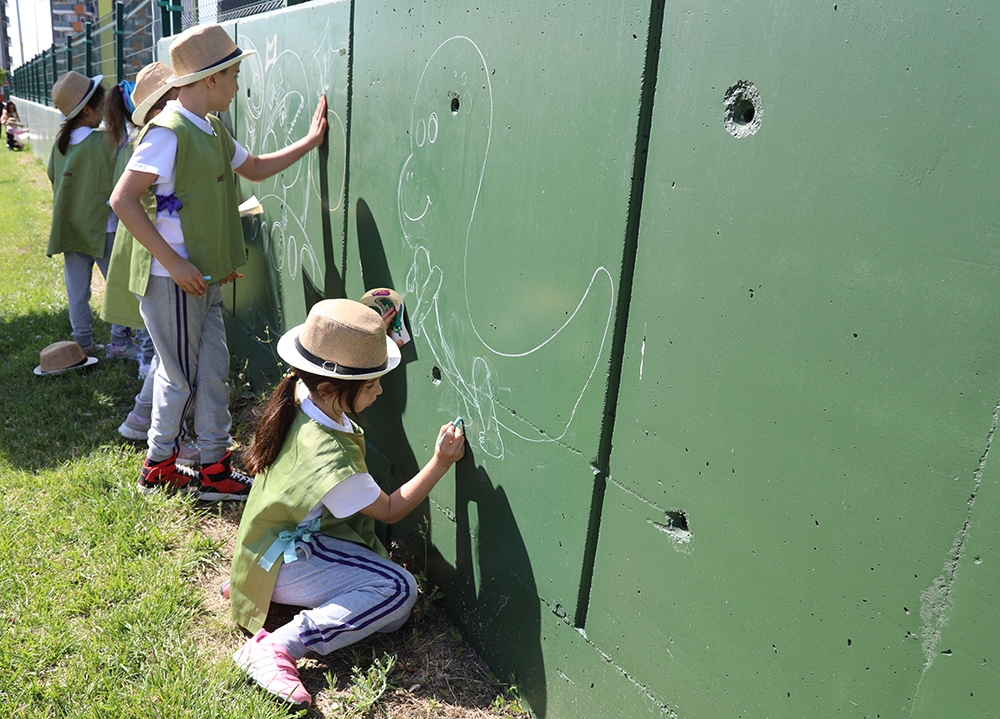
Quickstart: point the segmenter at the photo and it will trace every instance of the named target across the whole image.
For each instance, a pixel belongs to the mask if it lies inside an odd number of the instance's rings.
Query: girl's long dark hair
[[[251,475],[256,475],[262,472],[274,462],[299,409],[295,396],[297,380],[301,380],[310,391],[337,401],[355,415],[357,399],[366,382],[358,380],[343,380],[317,375],[294,368],[290,373],[284,376],[265,405],[251,444],[241,457],[242,462]],[[326,385],[323,393],[319,388],[321,384]]]
[[[123,137],[127,136],[128,130],[134,126],[123,95],[124,90],[119,86],[115,86],[108,97],[104,110],[104,121],[106,132],[106,141],[110,147],[117,150],[123,145]]]
[[[56,139],[57,148],[61,154],[65,155],[68,148],[71,133],[79,125],[82,115],[78,114],[64,123],[58,132]],[[95,108],[99,107],[105,96],[105,88],[100,83],[87,103],[87,106]]]
[[[104,121],[107,133],[107,142],[112,148],[119,149],[124,146],[123,140],[131,131],[138,130],[139,126],[134,123],[125,103],[121,86],[116,86],[105,104]],[[164,94],[146,113],[147,120],[153,118],[158,112],[163,110],[167,102],[176,98],[178,92],[175,88]]]

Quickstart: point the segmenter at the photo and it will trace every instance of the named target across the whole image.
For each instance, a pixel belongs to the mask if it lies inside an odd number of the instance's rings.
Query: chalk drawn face
[[[468,38],[456,37],[444,42],[428,60],[416,91],[409,128],[411,155],[401,175],[399,192],[400,216],[407,239],[425,238],[434,242],[445,241],[463,245],[467,229],[472,220],[489,146],[492,116],[492,108],[486,64],[478,48]]]

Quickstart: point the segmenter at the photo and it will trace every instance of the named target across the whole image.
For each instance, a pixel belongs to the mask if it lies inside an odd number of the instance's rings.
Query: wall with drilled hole
[[[1000,486],[991,448],[1000,402],[998,280],[996,57],[1000,48],[1000,5],[981,0],[950,8],[935,2],[720,2],[529,3],[312,3],[229,25],[242,47],[258,50],[241,68],[241,92],[229,118],[239,140],[259,155],[303,135],[320,92],[330,99],[328,146],[266,184],[241,186],[262,200],[265,214],[245,221],[250,264],[227,296],[233,354],[274,375],[273,341],[317,300],[389,285],[404,293],[412,341],[367,417],[372,469],[390,492],[429,459],[438,426],[459,415],[466,421],[470,451],[424,506],[428,526],[413,518],[389,530],[394,540],[427,553],[426,569],[465,633],[503,681],[512,677],[538,717],[985,717],[997,714]]]

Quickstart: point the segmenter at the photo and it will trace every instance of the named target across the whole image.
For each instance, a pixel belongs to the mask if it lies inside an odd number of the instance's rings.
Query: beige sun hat
[[[99,74],[91,78],[74,71],[69,71],[60,77],[53,86],[51,96],[56,107],[64,116],[67,121],[76,116],[91,98],[103,79],[103,75]]]
[[[174,87],[185,86],[212,75],[256,53],[256,50],[243,51],[234,42],[223,27],[217,24],[206,24],[192,27],[178,35],[169,48],[170,63],[175,75],[169,84]]]
[[[394,341],[387,335],[385,326],[379,315],[367,306],[349,299],[333,299],[317,302],[311,309],[305,322],[282,335],[277,346],[278,355],[291,366],[317,375],[340,379],[365,380],[380,377],[400,364],[400,352]]]
[[[40,376],[49,376],[61,374],[66,371],[80,369],[90,366],[98,362],[97,358],[85,354],[79,344],[73,341],[64,341],[51,344],[40,352],[40,364],[34,370],[34,374]]]
[[[172,67],[157,61],[143,67],[137,75],[135,87],[131,95],[131,100],[135,109],[132,115],[132,121],[140,127],[146,124],[146,117],[150,110],[172,87],[167,81],[174,76]]]

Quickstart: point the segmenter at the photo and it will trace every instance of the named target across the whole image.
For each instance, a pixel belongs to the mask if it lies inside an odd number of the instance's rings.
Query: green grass
[[[135,484],[144,451],[121,440],[116,431],[140,387],[134,362],[100,361],[94,368],[57,377],[35,377],[39,351],[50,343],[70,338],[61,257],[45,257],[51,210],[51,191],[42,166],[28,153],[0,152],[0,389],[4,407],[0,427],[0,717],[279,717],[288,713],[247,682],[228,658],[238,641],[235,629],[227,641],[197,641],[203,596],[194,581],[200,566],[220,561],[219,548],[197,530],[200,509],[183,497],[140,496]],[[108,341],[108,325],[95,320],[95,341]]]

